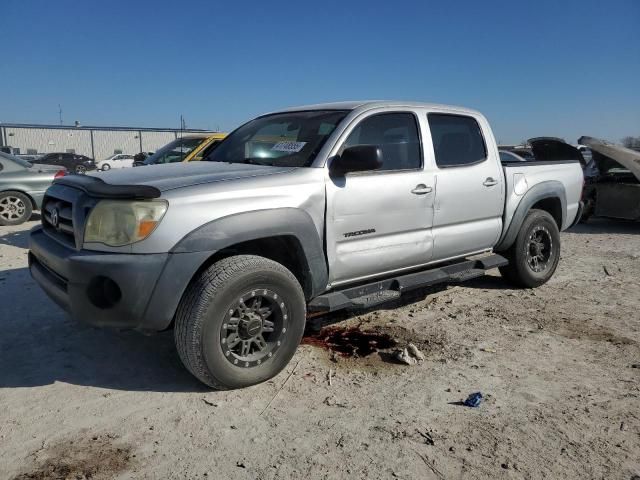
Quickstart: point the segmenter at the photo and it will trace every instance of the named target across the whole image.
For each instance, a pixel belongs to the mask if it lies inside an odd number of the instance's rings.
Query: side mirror
[[[382,149],[376,145],[357,145],[345,149],[340,156],[334,157],[331,164],[331,169],[332,173],[341,174],[352,172],[376,170],[381,168],[383,164],[383,156]]]

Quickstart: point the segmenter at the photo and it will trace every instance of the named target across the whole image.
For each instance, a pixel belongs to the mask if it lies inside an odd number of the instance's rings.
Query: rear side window
[[[419,135],[415,116],[410,113],[389,113],[370,116],[359,123],[349,136],[344,145],[345,148],[357,145],[376,145],[381,147],[383,154],[383,165],[381,170],[396,170],[419,169],[421,165],[421,152]]]
[[[427,115],[433,141],[436,163],[438,167],[450,167],[470,165],[481,162],[486,159],[487,155],[485,143],[479,125],[474,118],[466,116],[436,113]]]

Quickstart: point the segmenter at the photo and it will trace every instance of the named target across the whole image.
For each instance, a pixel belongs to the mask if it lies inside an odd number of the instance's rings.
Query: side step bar
[[[331,292],[315,297],[308,305],[309,313],[324,312],[330,312],[350,308],[369,308],[388,301],[399,298],[402,292],[429,286],[445,282],[460,282],[481,276],[489,270],[507,265],[509,260],[495,253],[479,259],[466,260],[431,269],[389,278],[384,280]]]

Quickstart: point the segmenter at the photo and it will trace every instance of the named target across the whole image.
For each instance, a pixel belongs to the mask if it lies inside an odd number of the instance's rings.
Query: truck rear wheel
[[[265,381],[278,374],[292,358],[303,335],[306,315],[306,305],[302,288],[293,274],[281,264],[262,257],[250,255],[238,255],[218,261],[202,272],[189,286],[177,310],[175,325],[175,340],[178,352],[185,367],[202,382],[216,389],[229,389],[245,387]]]
[[[518,286],[528,288],[533,288],[544,284],[551,278],[557,267],[560,255],[560,237],[558,227],[554,219],[547,211],[532,209],[525,218],[513,246],[505,253],[510,263],[505,267],[501,267],[500,271],[503,277]]]

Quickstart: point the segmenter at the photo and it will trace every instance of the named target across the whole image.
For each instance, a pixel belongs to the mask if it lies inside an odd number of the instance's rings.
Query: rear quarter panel
[[[0,191],[18,191],[27,194],[34,202],[36,209],[40,209],[43,196],[46,190],[52,183],[55,172],[31,172],[25,169],[24,171],[20,171],[0,173]]]
[[[516,164],[508,164],[504,166],[506,184],[505,229],[509,226],[516,210],[524,195],[535,186],[547,181],[556,181],[561,183],[564,187],[566,199],[566,212],[560,231],[568,228],[573,222],[578,212],[584,179],[580,163],[576,162],[546,162],[539,164],[527,162],[523,162]]]

